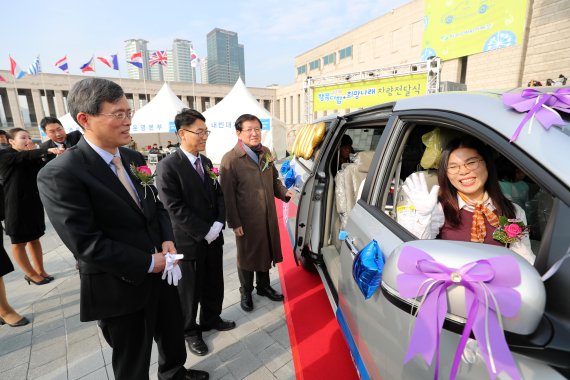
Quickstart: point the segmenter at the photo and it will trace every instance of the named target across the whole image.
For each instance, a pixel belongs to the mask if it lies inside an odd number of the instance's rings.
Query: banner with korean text
[[[355,109],[364,108],[404,98],[422,95],[426,94],[426,89],[427,75],[424,73],[359,82],[334,85],[314,88],[313,93],[313,111]]]
[[[437,56],[443,60],[447,60],[516,45],[522,42],[526,20],[527,8],[527,0],[480,0],[476,1],[458,0],[425,0],[425,9],[423,42],[421,59],[425,60],[433,56]]]

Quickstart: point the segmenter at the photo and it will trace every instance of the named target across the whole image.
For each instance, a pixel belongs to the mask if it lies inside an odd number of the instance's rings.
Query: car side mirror
[[[514,260],[507,260],[514,266],[497,268],[493,269],[503,275],[509,270],[520,271],[520,284],[512,288],[520,294],[521,300],[520,308],[516,316],[509,318],[503,317],[504,330],[515,334],[528,335],[535,331],[544,313],[546,298],[545,288],[540,276],[533,266],[516,253],[506,248],[478,243],[438,240],[415,240],[403,244],[390,254],[385,264],[382,281],[382,288],[398,302],[407,304],[417,310],[421,299],[421,292],[416,299],[401,297],[398,285],[398,276],[402,274],[398,264],[403,255],[409,255],[420,250],[429,255],[437,264],[450,268],[460,268],[467,264],[511,255]],[[462,285],[451,285],[447,290],[448,311],[446,318],[465,325],[467,316],[465,290]]]

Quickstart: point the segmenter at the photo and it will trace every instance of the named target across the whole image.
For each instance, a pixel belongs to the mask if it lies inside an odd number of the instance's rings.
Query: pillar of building
[[[210,97],[209,100],[209,108],[213,107],[213,105],[214,107],[216,103],[215,102],[215,97]]]
[[[10,111],[12,117],[13,127],[17,127],[24,128],[24,125],[22,115],[20,108],[19,103],[17,96],[16,89],[11,89],[7,88],[8,99],[9,103]],[[7,116],[8,118],[8,113]]]
[[[202,101],[202,97],[198,96],[196,96],[196,102],[195,109],[199,112],[203,112]]]
[[[31,96],[33,104],[33,109],[34,115],[37,119],[35,122],[33,116],[32,118],[32,123],[37,122],[39,125],[39,123],[45,116],[43,105],[41,99],[41,93],[39,89],[35,89],[31,90]],[[30,114],[32,111],[32,105],[28,99],[28,105],[30,108]]]
[[[54,97],[53,91],[47,91],[46,93],[46,97],[48,108],[48,112],[50,116],[58,117],[57,116],[57,114],[55,106]]]
[[[64,102],[63,92],[59,90],[55,90],[54,92],[55,98],[56,114],[59,118],[60,117],[66,114],[66,110]]]

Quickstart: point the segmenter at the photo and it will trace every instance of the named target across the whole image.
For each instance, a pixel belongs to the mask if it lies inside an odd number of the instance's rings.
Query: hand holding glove
[[[171,285],[177,286],[179,280],[182,276],[181,271],[178,265],[177,266],[177,261],[185,257],[181,254],[166,253],[165,256],[166,265],[162,275],[162,280],[167,279],[168,284]]]
[[[424,173],[412,173],[406,180],[402,188],[403,189],[414,206],[417,214],[424,216],[430,215],[437,204],[438,193],[440,186],[434,185],[429,193]]]
[[[217,239],[224,225],[224,224],[221,223],[216,221],[217,222],[214,222],[209,231],[204,238],[208,243],[209,244],[210,244],[215,240]]]

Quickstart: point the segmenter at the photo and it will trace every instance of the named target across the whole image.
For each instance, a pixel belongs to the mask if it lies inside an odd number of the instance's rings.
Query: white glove
[[[175,254],[167,253],[165,256],[166,265],[162,275],[162,280],[167,279],[168,284],[177,286],[179,279],[182,278],[181,270],[177,264],[177,260],[183,259],[181,258],[185,257],[181,254]]]
[[[412,173],[406,180],[402,188],[406,193],[408,197],[414,206],[417,214],[424,216],[430,215],[437,204],[438,193],[440,186],[436,185],[433,186],[429,193],[424,173]]]
[[[209,231],[204,238],[208,243],[209,244],[210,244],[215,240],[217,239],[220,233],[223,226],[223,224],[219,222],[215,221],[217,222],[214,222]]]

